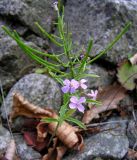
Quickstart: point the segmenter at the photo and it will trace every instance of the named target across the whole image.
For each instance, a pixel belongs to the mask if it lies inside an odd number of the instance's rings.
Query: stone
[[[59,87],[57,83],[51,78],[46,75],[32,73],[27,75],[22,78],[12,87],[7,96],[5,99],[5,105],[7,108],[7,115],[8,113],[8,116],[12,109],[13,99],[13,94],[14,92],[18,92],[23,96],[30,102],[41,107],[46,107],[51,108],[57,110],[59,110],[59,108],[61,104],[61,92]],[[1,108],[2,118],[6,119],[5,113],[4,111],[4,107],[2,104]]]
[[[128,124],[127,133],[128,138],[129,142],[130,149],[131,148],[137,149],[137,131],[136,122],[134,120],[130,120]]]
[[[0,85],[2,85],[3,89],[4,89],[8,90],[13,84],[16,80],[15,79],[12,75],[11,73],[6,72],[0,68]]]
[[[123,58],[127,58],[128,56],[136,53],[137,43],[137,34],[136,30],[137,20],[137,1],[135,0],[102,0],[104,1],[96,0],[78,0],[76,1],[72,0],[68,0],[65,7],[65,22],[67,22],[69,28],[73,35],[74,44],[77,44],[79,47],[83,45],[86,47],[90,38],[92,37],[94,41],[93,48],[91,55],[91,56],[95,56],[96,55],[110,43],[118,33],[120,33],[121,29],[125,26],[126,22],[130,21],[133,22],[132,26],[128,32],[128,33],[124,35],[120,41],[114,46],[112,50],[107,53],[104,57],[107,60],[111,62],[116,63],[120,62]]]
[[[40,153],[39,153],[32,148],[28,146],[21,135],[16,135],[14,136],[15,140],[17,149],[18,155],[22,160],[33,160],[34,159],[41,160],[41,156]]]
[[[54,0],[40,0],[42,1],[36,0],[1,0],[0,3],[0,14],[8,17],[9,16],[16,17],[17,20],[21,22],[25,25],[29,27],[30,29],[36,33],[40,33],[37,28],[34,24],[36,22],[40,23],[48,32],[51,31],[51,27],[53,24],[53,22],[56,18],[56,13],[54,9],[53,8],[53,4]]]
[[[1,156],[4,152],[5,154],[6,148],[7,150],[8,144],[9,144],[11,139],[10,132],[5,128],[1,125],[0,126],[0,154]]]
[[[109,74],[105,68],[101,67],[96,64],[93,64],[87,67],[87,73],[90,74],[94,74],[100,76],[99,78],[94,78],[90,77],[86,78],[87,80],[87,84],[89,89],[95,88],[108,86],[108,85],[112,84],[112,83],[114,80],[114,76]]]
[[[127,125],[126,122],[121,122],[117,123],[111,123],[102,127],[101,128],[102,131],[99,133],[95,135],[90,135],[84,140],[85,146],[84,150],[81,152],[74,152],[66,156],[63,160],[76,160],[74,159],[83,160],[90,160],[96,157],[100,157],[103,159],[121,159],[125,156],[128,151],[129,146],[129,142],[127,137],[126,134],[126,129]],[[111,121],[113,121],[112,118]],[[106,131],[103,131],[104,130]]]

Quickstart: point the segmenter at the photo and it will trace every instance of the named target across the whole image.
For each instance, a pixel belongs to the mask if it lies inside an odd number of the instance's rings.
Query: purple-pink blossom
[[[84,97],[80,97],[78,100],[78,97],[74,96],[73,95],[70,99],[70,102],[69,107],[72,109],[78,109],[79,111],[84,113],[85,108],[84,107],[82,104],[82,103],[86,102],[86,98]]]
[[[69,93],[67,92],[74,93],[76,90],[76,88],[77,90],[79,86],[79,82],[74,79],[70,80],[66,79],[63,81],[64,86],[60,89],[64,92],[62,93]]]
[[[94,100],[96,100],[98,92],[98,90],[93,91],[92,89],[90,94],[89,92],[87,95]]]
[[[84,79],[81,79],[79,83],[79,86],[83,89],[87,89],[87,85],[85,83],[88,81]]]

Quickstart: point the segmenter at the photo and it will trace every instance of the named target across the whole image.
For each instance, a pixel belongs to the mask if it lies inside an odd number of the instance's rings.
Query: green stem
[[[58,128],[60,124],[59,122],[58,122],[54,132],[51,137],[49,141],[48,146],[48,148],[51,143],[53,139],[57,132]]]

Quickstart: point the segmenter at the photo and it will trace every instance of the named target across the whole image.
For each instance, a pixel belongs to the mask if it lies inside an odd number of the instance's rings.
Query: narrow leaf
[[[80,121],[74,118],[70,117],[66,119],[67,121],[72,122],[76,124],[80,127],[84,129],[86,129],[86,126],[84,125],[85,124]]]
[[[61,46],[63,45],[58,42],[48,33],[37,23],[39,22],[35,22],[35,24],[43,34],[44,36],[45,34],[45,38],[46,37],[52,41],[52,42],[58,46],[63,47]]]
[[[106,49],[100,52],[99,53],[96,57],[89,61],[88,64],[93,62],[105,54],[110,50],[112,49],[115,44],[119,41],[124,34],[128,31],[132,24],[131,22],[128,22],[121,32],[117,35],[113,41],[106,47]]]
[[[52,118],[46,117],[48,118],[43,118],[42,117],[41,122],[50,123],[54,122],[58,122],[58,119]]]

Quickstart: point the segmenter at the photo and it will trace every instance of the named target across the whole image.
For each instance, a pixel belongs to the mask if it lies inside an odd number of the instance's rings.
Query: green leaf
[[[86,68],[87,62],[88,56],[89,58],[89,52],[90,54],[93,44],[93,39],[91,39],[88,44],[88,48],[87,49],[86,54],[83,59],[81,65],[80,65],[78,73],[84,72]]]
[[[90,99],[86,99],[87,104],[88,103],[92,103],[97,105],[101,105],[101,102],[94,100]]]
[[[72,114],[77,110],[75,109],[70,109],[65,113],[64,120],[70,117],[71,115],[72,117]]]
[[[42,74],[47,72],[47,68],[37,68],[35,71],[35,73],[40,74]]]
[[[97,78],[101,77],[100,76],[93,74],[80,74],[74,78],[78,80],[80,79],[88,77]]]
[[[92,63],[93,62],[105,54],[110,50],[111,50],[114,45],[119,41],[124,34],[128,31],[132,24],[131,22],[128,22],[123,29],[115,38],[106,48],[107,49],[102,50],[104,51],[99,52],[99,54],[88,62],[88,64]]]
[[[51,77],[52,77],[58,82],[62,85],[63,85],[63,81],[60,77],[59,79],[59,76],[55,74],[51,71],[49,69],[49,73]]]
[[[118,72],[117,76],[119,81],[122,85],[122,86],[128,90],[133,90],[136,86],[135,79],[137,79],[137,65],[133,65],[128,61],[124,63],[124,65],[123,63],[119,69],[118,67]]]
[[[88,47],[86,53],[87,59],[92,49],[93,45],[93,39],[91,39],[88,44]]]
[[[61,46],[63,45],[58,42],[47,32],[37,23],[39,22],[35,22],[35,24],[39,29],[44,36],[51,40],[51,42],[52,42],[58,46],[63,47]]]
[[[72,122],[76,124],[81,128],[86,129],[86,126],[84,125],[85,124],[80,121],[74,118],[70,117],[66,119],[67,121]]]
[[[58,122],[58,119],[52,118],[50,118],[46,117],[48,118],[43,118],[42,117],[41,122],[50,123],[54,122]]]

